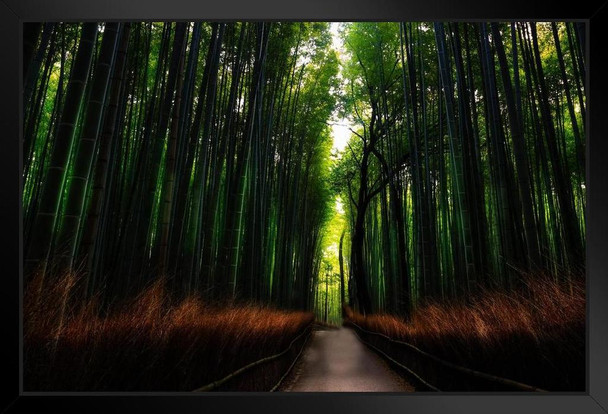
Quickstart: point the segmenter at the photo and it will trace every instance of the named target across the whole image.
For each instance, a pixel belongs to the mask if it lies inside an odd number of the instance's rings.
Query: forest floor
[[[387,362],[374,353],[358,340],[354,332],[348,328],[342,327],[338,329],[325,329],[315,330],[309,344],[293,370],[292,374],[286,380],[281,391],[300,392],[414,392],[414,387],[389,368]]]
[[[40,280],[30,284],[24,297],[24,386],[27,391],[191,391],[222,378],[246,365],[285,350],[315,319],[312,313],[279,310],[254,304],[219,308],[207,305],[197,297],[190,297],[180,301],[172,301],[160,280],[134,299],[103,314],[93,301],[81,301],[78,293],[78,281],[67,277],[52,286],[40,289]],[[264,365],[262,370],[226,385],[231,390],[261,391],[271,387],[286,370],[293,359],[281,358]]]
[[[569,283],[537,278],[528,281],[525,289],[511,292],[495,291],[482,292],[467,302],[430,302],[416,310],[409,321],[390,314],[376,314],[364,316],[346,307],[346,322],[355,324],[366,330],[382,334],[395,340],[404,341],[447,361],[476,370],[511,379],[551,391],[583,391],[585,386],[585,284],[583,279],[574,279]],[[404,348],[390,356],[398,360],[407,353]]]
[[[292,346],[298,337],[304,338],[314,319],[313,313],[282,311],[263,306],[245,305],[220,308],[211,306],[194,297],[172,301],[160,281],[133,299],[109,312],[100,312],[94,301],[79,300],[77,279],[66,278],[46,288],[36,279],[26,289],[24,300],[24,380],[27,391],[190,391],[222,378],[244,366],[288,349],[291,353],[269,365],[265,365],[241,382],[229,384],[223,390],[269,390],[287,370],[301,346],[299,342]],[[584,389],[585,323],[585,285],[581,279],[565,284],[538,280],[527,287],[526,294],[486,292],[468,303],[430,303],[418,309],[409,322],[388,314],[360,315],[347,307],[346,320],[371,331],[413,344],[423,350],[451,362],[553,391],[571,391]],[[307,345],[287,380],[282,385],[282,391],[413,392],[415,388],[389,367],[388,363],[365,346],[351,329],[317,322]]]

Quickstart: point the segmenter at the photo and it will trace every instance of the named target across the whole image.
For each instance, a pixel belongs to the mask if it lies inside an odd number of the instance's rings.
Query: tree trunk
[[[73,264],[76,247],[76,240],[83,212],[87,187],[93,162],[94,155],[98,142],[103,111],[107,93],[110,76],[113,68],[116,46],[120,27],[120,23],[108,23],[105,27],[103,37],[95,71],[92,78],[91,93],[88,100],[81,135],[76,145],[72,174],[68,177],[67,186],[66,203],[63,211],[61,229],[58,236],[59,246],[63,247],[59,254],[60,266],[64,269],[70,269]]]
[[[344,268],[343,247],[343,243],[345,234],[345,230],[343,230],[340,237],[339,246],[339,258],[340,280],[340,290],[341,308],[343,313],[344,311],[344,306],[346,305],[345,294],[345,285]],[[344,312],[342,315],[344,316]]]
[[[89,293],[95,288],[97,275],[95,265],[95,249],[99,239],[98,235],[101,215],[106,194],[109,160],[113,142],[116,138],[116,131],[119,101],[121,96],[121,91],[124,87],[124,80],[126,69],[127,54],[131,28],[131,23],[124,23],[121,28],[120,45],[116,55],[111,81],[109,95],[109,101],[99,139],[99,148],[92,181],[92,191],[85,222],[83,236],[79,248],[79,254],[86,259],[86,270],[89,274]]]
[[[24,274],[28,275],[34,271],[37,266],[41,266],[41,272],[45,274],[53,237],[57,224],[57,218],[60,212],[60,205],[64,187],[68,162],[74,139],[75,131],[81,104],[89,73],[97,32],[97,23],[84,23],[82,33],[67,89],[64,107],[58,129],[47,175],[44,183],[37,214],[32,229],[31,244],[25,256]]]

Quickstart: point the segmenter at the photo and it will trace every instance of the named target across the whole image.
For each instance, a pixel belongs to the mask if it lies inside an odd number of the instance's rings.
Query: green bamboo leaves
[[[133,23],[32,25],[27,31],[28,72],[37,80],[31,94],[58,96],[58,111],[44,116],[62,118],[59,127],[46,146],[41,136],[32,136],[25,146],[33,148],[26,163],[26,216],[34,218],[26,235],[26,273],[31,274],[38,265],[51,278],[73,269],[84,275],[90,295],[102,290],[108,301],[140,289],[155,278],[164,277],[175,295],[198,294],[211,301],[244,300],[271,302],[285,308],[311,309],[323,227],[328,216],[330,195],[325,181],[331,142],[326,122],[334,108],[338,64],[326,23],[179,23]],[[58,93],[65,71],[64,65],[72,68],[65,98]],[[61,53],[73,44],[78,50],[76,55]],[[49,148],[51,152],[50,162],[38,161]],[[32,119],[43,121],[32,106]],[[42,135],[46,124],[37,127]],[[40,184],[41,197],[34,192]]]
[[[258,301],[286,308],[313,309],[328,320],[339,314],[337,307],[347,300],[364,313],[387,311],[408,317],[422,301],[466,297],[485,287],[516,288],[530,273],[545,272],[567,279],[584,268],[585,150],[584,29],[573,23],[340,23],[343,50],[336,50],[328,22],[142,22],[138,23],[28,23],[24,31],[24,180],[25,274],[38,270],[50,278],[74,269],[83,275],[89,295],[102,290],[109,302],[164,276],[175,296],[196,294],[211,302]],[[341,153],[332,155],[331,118],[338,114],[351,123],[353,136]],[[322,256],[330,236],[336,239],[335,261]],[[336,199],[344,204],[344,216],[332,224]]]
[[[579,26],[560,23],[434,23],[347,23],[343,36],[347,52],[345,70],[347,87],[342,91],[345,113],[355,126],[350,144],[336,166],[337,191],[348,204],[351,239],[350,269],[354,284],[350,301],[363,313],[386,311],[408,316],[421,301],[470,296],[481,288],[496,287],[507,289],[521,287],[529,275],[550,272],[557,280],[578,274],[584,266],[583,241],[584,200],[583,139],[579,126],[584,119],[584,74]]]

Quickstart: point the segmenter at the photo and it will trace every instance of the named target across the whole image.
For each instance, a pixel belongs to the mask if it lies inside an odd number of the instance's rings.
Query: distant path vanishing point
[[[411,392],[415,391],[414,387],[390,368],[387,362],[360,342],[351,329],[341,327],[337,329],[319,330],[313,332],[310,342],[281,390],[295,392]]]

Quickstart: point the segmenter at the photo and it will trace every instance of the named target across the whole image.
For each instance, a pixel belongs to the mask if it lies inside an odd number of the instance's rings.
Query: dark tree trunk
[[[522,116],[518,111],[512,85],[506,56],[503,45],[502,37],[497,23],[492,23],[491,25],[493,40],[499,60],[501,75],[505,92],[511,134],[517,170],[519,193],[521,199],[524,221],[525,238],[527,255],[530,269],[537,269],[540,265],[540,252],[537,237],[537,232],[533,208],[533,203],[530,190],[531,186],[531,181],[529,175],[529,165],[526,144],[524,140],[523,132],[520,127],[521,125],[520,117]]]
[[[124,80],[126,69],[127,53],[131,29],[131,23],[124,23],[120,32],[120,44],[116,56],[111,80],[107,107],[101,131],[97,160],[92,179],[92,192],[85,223],[83,235],[79,249],[79,255],[86,259],[86,269],[89,274],[90,284],[90,292],[96,287],[97,271],[98,266],[95,266],[95,249],[97,245],[101,215],[106,193],[110,153],[113,142],[116,138],[116,132],[118,109],[122,89],[124,88]]]
[[[569,177],[565,176],[558,147],[556,135],[549,103],[548,91],[545,82],[545,77],[540,56],[536,28],[535,24],[531,22],[530,27],[532,36],[534,57],[535,59],[538,83],[537,92],[540,99],[541,118],[545,129],[545,137],[550,158],[553,175],[555,179],[556,189],[564,228],[564,232],[568,245],[567,251],[569,264],[574,267],[578,267],[583,263],[584,257],[584,252],[579,228],[573,203],[572,186]]]
[[[66,203],[63,212],[61,229],[57,238],[62,249],[59,253],[60,266],[66,269],[72,268],[76,246],[76,240],[79,229],[84,206],[87,186],[99,137],[102,117],[111,71],[112,73],[120,23],[108,23],[105,27],[98,59],[92,80],[90,95],[86,104],[86,111],[80,139],[76,142],[74,161],[72,173],[67,182],[68,187]]]
[[[75,131],[81,104],[90,69],[97,32],[97,23],[84,23],[82,33],[67,89],[65,101],[47,174],[40,199],[38,212],[32,228],[31,243],[25,255],[24,274],[29,275],[38,266],[42,266],[41,272],[45,273],[46,266],[57,221],[66,176],[67,166],[74,139]]]

